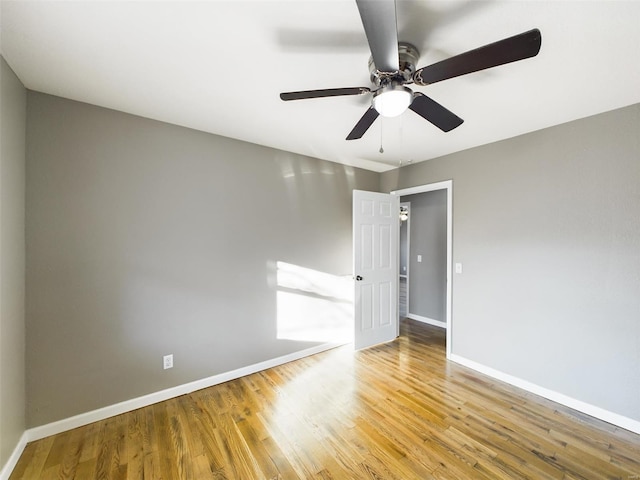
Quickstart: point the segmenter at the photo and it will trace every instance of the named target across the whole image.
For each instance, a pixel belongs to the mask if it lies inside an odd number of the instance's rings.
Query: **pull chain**
[[[381,117],[380,126],[380,146],[379,153],[383,155],[384,151],[382,143],[383,143],[382,138],[383,138],[382,129],[383,121]]]

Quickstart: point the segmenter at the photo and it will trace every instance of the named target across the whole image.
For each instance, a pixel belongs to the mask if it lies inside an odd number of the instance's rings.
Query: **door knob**
[[[355,279],[357,280],[355,281],[359,281],[363,280],[363,277],[359,275],[357,275]]]

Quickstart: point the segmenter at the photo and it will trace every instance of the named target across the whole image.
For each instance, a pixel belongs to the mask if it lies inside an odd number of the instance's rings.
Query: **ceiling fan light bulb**
[[[412,91],[406,87],[401,86],[399,87],[393,87],[384,89],[373,98],[373,106],[379,114],[385,117],[396,117],[403,113],[410,105],[413,97]]]

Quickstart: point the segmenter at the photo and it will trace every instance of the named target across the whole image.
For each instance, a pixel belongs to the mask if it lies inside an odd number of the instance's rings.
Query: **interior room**
[[[561,478],[635,478],[640,476],[640,66],[640,1],[337,1],[327,2],[257,1],[153,2],[2,0],[0,18],[0,480],[24,478]],[[374,192],[408,207],[408,221],[392,211],[396,234],[391,311],[398,339],[355,351],[362,300],[354,266],[354,191]],[[518,44],[537,41],[535,52],[429,84],[425,78],[440,63],[491,44],[513,39]],[[367,15],[391,19],[396,77],[379,68],[378,28],[367,24]],[[411,97],[398,117],[378,116],[375,100],[396,89]],[[300,95],[315,89],[342,89],[325,94]]]

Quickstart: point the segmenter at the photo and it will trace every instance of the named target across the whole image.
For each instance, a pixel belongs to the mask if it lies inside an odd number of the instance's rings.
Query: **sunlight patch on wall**
[[[353,284],[351,276],[338,276],[284,262],[277,261],[277,338],[301,341],[349,343],[353,341]]]

